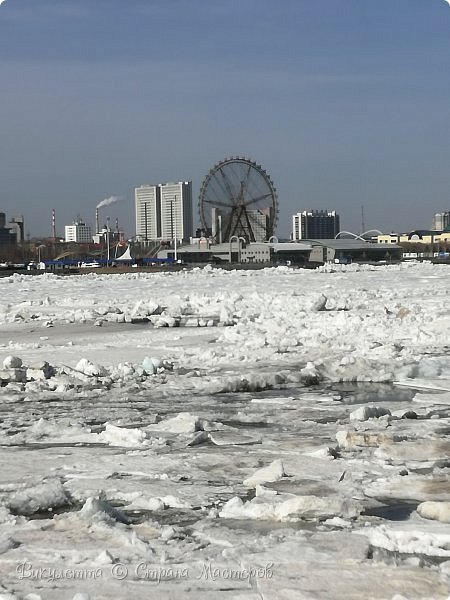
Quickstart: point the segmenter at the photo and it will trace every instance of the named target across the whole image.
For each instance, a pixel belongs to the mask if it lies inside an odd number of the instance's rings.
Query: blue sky
[[[107,211],[111,219],[119,218],[129,236],[134,234],[134,187],[146,183],[192,179],[195,206],[202,179],[216,162],[229,155],[246,155],[264,166],[278,189],[280,211],[279,236],[289,236],[291,213],[306,209],[335,209],[341,216],[342,228],[361,231],[361,204],[364,208],[366,226],[388,231],[430,227],[433,213],[450,208],[450,6],[443,0],[113,0],[6,0],[0,7],[0,210],[10,215],[23,214],[31,236],[50,235],[51,209],[55,207],[59,234],[78,214],[93,225],[96,204],[112,194],[126,197]]]

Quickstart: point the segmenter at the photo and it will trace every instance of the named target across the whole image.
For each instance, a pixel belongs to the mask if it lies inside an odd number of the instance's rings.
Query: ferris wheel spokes
[[[226,242],[234,235],[245,238],[248,242],[264,241],[273,234],[278,216],[277,199],[276,191],[270,178],[258,163],[242,157],[224,159],[213,167],[204,179],[202,185],[199,198],[199,209],[201,221],[204,228],[212,231],[217,240]]]

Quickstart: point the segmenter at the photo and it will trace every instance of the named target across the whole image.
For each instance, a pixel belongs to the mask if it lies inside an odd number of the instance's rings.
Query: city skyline
[[[362,205],[367,227],[386,231],[431,228],[431,215],[450,209],[449,133],[450,125],[448,101],[450,86],[446,59],[450,49],[450,7],[443,0],[405,0],[365,3],[355,0],[284,1],[252,0],[205,3],[195,0],[189,3],[135,0],[131,2],[73,0],[9,0],[0,6],[0,123],[3,144],[0,149],[0,209],[9,215],[24,214],[26,231],[33,236],[51,236],[51,210],[55,208],[59,236],[78,213],[91,224],[99,201],[112,196],[123,197],[109,208],[103,208],[101,218],[118,218],[129,237],[135,234],[134,189],[148,181],[192,181],[194,228],[198,223],[196,203],[202,179],[216,162],[229,155],[245,155],[265,166],[278,191],[280,218],[276,234],[289,238],[292,214],[304,209],[336,209],[346,230],[360,231]]]

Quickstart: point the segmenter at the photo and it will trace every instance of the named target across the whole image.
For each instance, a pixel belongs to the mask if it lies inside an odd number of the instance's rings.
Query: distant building
[[[181,246],[177,251],[177,257],[184,262],[192,264],[211,263],[217,264],[224,263],[268,263],[271,259],[271,248],[269,244],[265,243],[243,243],[241,240],[237,241],[215,244],[204,238],[198,238],[194,243]],[[167,249],[158,251],[158,258],[162,259],[171,258],[175,258],[174,249]]]
[[[300,242],[289,242],[245,243],[240,240],[217,244],[200,238],[194,243],[179,247],[177,251],[177,258],[185,263],[194,264],[210,263],[215,264],[235,263],[250,264],[262,264],[267,263],[305,266],[312,266],[329,262],[340,263],[401,260],[402,248],[394,244],[378,244],[359,239],[333,239],[307,240]],[[174,249],[165,249],[158,252],[158,259],[176,258]]]
[[[186,180],[185,182],[167,183],[152,185],[143,185],[135,189],[136,227],[136,237],[141,241],[156,240],[167,241],[176,238],[182,240],[188,240],[193,234],[192,195],[192,182]]]
[[[90,225],[86,225],[82,220],[78,219],[71,225],[65,226],[65,242],[88,243],[92,243],[92,229]]]
[[[318,210],[313,210],[309,211],[302,211],[292,216],[292,239],[295,241],[307,239],[332,239],[340,232],[340,219],[336,211]]]
[[[6,223],[6,214],[2,212],[0,214],[0,245],[4,246],[7,245],[13,245],[20,241],[17,235],[15,228],[9,224]]]
[[[246,210],[241,212],[237,211],[225,211],[215,207],[211,209],[212,223],[212,235],[218,243],[227,242],[233,236],[243,237],[247,242],[263,242],[267,240],[267,235],[269,223],[269,216],[268,209],[262,209]]]
[[[450,211],[440,213],[436,213],[433,218],[433,222],[432,229],[438,231],[450,230]]]
[[[395,233],[378,235],[376,239],[378,244],[403,244],[418,243],[428,245],[450,242],[450,231],[424,230],[415,230],[409,233]]]
[[[8,226],[15,234],[17,243],[23,242],[25,238],[24,233],[24,216],[14,216],[10,218]]]
[[[195,238],[198,239],[203,237],[206,238],[210,238],[212,235],[212,229],[210,228],[201,228],[201,227],[196,229]]]

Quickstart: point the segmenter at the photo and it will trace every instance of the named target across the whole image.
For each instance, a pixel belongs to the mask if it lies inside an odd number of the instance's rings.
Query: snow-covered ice
[[[314,271],[274,268],[257,271],[225,271],[208,267],[175,273],[60,276],[49,274],[0,277],[0,597],[21,600],[105,600],[126,598],[275,599],[300,598],[445,599],[450,594],[450,353],[449,267],[411,263],[392,266],[325,266]]]

